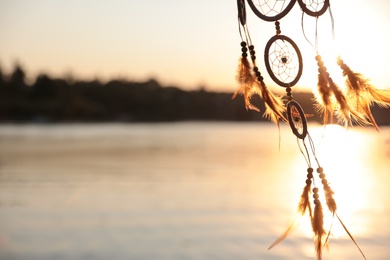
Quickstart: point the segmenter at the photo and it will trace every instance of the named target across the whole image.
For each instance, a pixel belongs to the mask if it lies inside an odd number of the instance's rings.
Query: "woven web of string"
[[[281,82],[288,83],[293,81],[297,77],[299,69],[299,60],[295,48],[288,42],[280,39],[276,39],[271,45],[268,57],[269,61],[272,71],[276,78],[278,78]]]
[[[325,1],[326,0],[302,0],[302,1],[306,6],[306,8],[314,12],[318,12],[319,11],[323,8]]]
[[[286,2],[290,2],[291,1],[281,0],[258,0],[256,5],[255,0],[254,3],[253,1],[254,5],[258,6],[258,9],[263,15],[268,16],[275,16],[283,12],[287,5]]]

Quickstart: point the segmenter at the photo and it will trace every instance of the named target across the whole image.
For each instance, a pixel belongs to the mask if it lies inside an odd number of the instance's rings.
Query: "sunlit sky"
[[[162,85],[174,85],[189,89],[194,89],[203,86],[210,90],[225,91],[232,91],[236,89],[235,75],[240,49],[240,39],[238,29],[236,0],[191,1],[169,0],[162,1],[106,0],[0,0],[0,65],[3,72],[9,73],[17,62],[24,68],[29,78],[33,80],[38,73],[47,73],[56,77],[63,77],[71,75],[75,78],[107,80],[116,77],[140,81],[156,78]],[[354,70],[366,74],[378,88],[388,88],[390,81],[388,69],[390,38],[390,1],[384,0],[357,1],[353,0],[330,0],[335,23],[335,42],[332,38],[329,11],[319,18],[319,42],[324,54],[334,46],[347,64]],[[308,89],[316,85],[316,76],[315,53],[303,36],[301,26],[301,10],[296,2],[293,9],[281,22],[282,34],[291,37],[298,45],[304,58],[304,72],[296,88]],[[273,23],[263,21],[256,17],[247,4],[248,27],[260,58],[266,43],[275,33]],[[314,31],[309,29],[315,22],[314,18],[305,15],[304,21],[307,35],[310,40],[314,40]],[[271,79],[266,77],[266,85],[276,86]],[[266,74],[265,66],[259,65],[262,72]]]

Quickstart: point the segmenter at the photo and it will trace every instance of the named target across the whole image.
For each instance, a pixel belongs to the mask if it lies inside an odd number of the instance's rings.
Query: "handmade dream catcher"
[[[318,67],[318,92],[316,96],[316,109],[323,115],[323,124],[332,123],[334,115],[341,124],[348,126],[354,123],[362,125],[370,124],[379,129],[370,110],[373,103],[383,106],[390,106],[390,93],[386,91],[375,89],[363,75],[352,71],[339,56],[337,62],[346,80],[346,90],[340,88],[332,79],[319,52],[317,33],[317,21],[320,16],[328,12],[331,16],[333,36],[334,25],[329,0],[248,0],[248,4],[254,13],[261,19],[268,22],[275,22],[275,35],[270,38],[264,49],[264,61],[266,69],[271,79],[278,85],[285,88],[286,94],[284,99],[271,93],[264,83],[264,79],[257,65],[256,55],[248,29],[246,17],[246,6],[244,0],[237,0],[239,29],[241,40],[241,54],[236,77],[239,87],[232,97],[234,98],[241,93],[244,97],[246,109],[260,110],[249,101],[253,95],[257,94],[264,100],[266,108],[264,114],[279,126],[279,120],[288,123],[293,133],[297,138],[299,148],[305,159],[307,166],[305,184],[298,207],[298,213],[302,215],[308,212],[311,221],[314,238],[317,259],[321,259],[323,246],[327,245],[331,229],[325,230],[323,220],[323,208],[319,193],[321,189],[324,194],[325,204],[333,216],[337,218],[364,258],[365,257],[355,240],[337,214],[337,204],[333,197],[334,193],[329,184],[324,171],[316,154],[315,147],[308,130],[307,117],[299,103],[293,98],[292,89],[298,82],[302,75],[303,62],[301,53],[296,43],[289,37],[281,34],[280,20],[289,13],[297,1],[302,11],[302,30],[305,37],[313,48]],[[315,18],[316,30],[314,44],[309,41],[304,30],[304,15]],[[294,223],[269,247],[271,248],[283,240],[291,231]],[[312,193],[313,201],[309,200]],[[248,59],[249,50],[250,61]]]

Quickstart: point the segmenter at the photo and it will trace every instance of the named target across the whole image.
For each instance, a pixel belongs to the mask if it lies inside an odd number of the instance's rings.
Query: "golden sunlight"
[[[368,165],[365,161],[364,155],[369,149],[370,145],[366,139],[360,137],[364,134],[352,130],[348,130],[338,125],[328,125],[324,133],[324,138],[318,149],[318,153],[325,169],[331,186],[335,193],[335,198],[338,205],[338,213],[346,225],[348,222],[353,228],[353,233],[361,235],[366,232],[365,225],[358,224],[359,218],[354,217],[361,211],[366,208],[373,198],[367,195],[367,190],[371,183],[371,179],[369,173]],[[332,230],[332,234],[336,236],[348,236],[342,227],[337,223]]]
[[[367,132],[346,129],[338,125],[328,125],[324,128],[320,127],[312,129],[311,135],[315,144],[317,156],[332,189],[335,193],[334,195],[337,205],[337,214],[341,219],[353,236],[363,236],[369,232],[367,222],[370,220],[362,217],[363,213],[369,208],[372,201],[376,201],[375,195],[369,192],[373,184],[372,175],[370,175],[370,163],[367,163],[368,158],[365,158],[367,153],[372,147],[367,138],[362,138],[362,135]],[[326,205],[323,205],[324,209],[324,223],[327,230],[332,226],[330,239],[335,238],[343,238],[348,239],[348,234],[336,218],[332,218],[331,213],[326,209]],[[300,222],[300,228],[303,233],[310,236],[312,233],[312,227],[305,215]],[[320,195],[320,199],[324,203],[325,198]]]
[[[354,12],[348,12],[348,16],[343,14],[351,7],[345,3],[337,3],[339,6],[339,12],[334,15],[335,37],[334,41],[328,37],[324,38],[323,45],[327,47],[322,49],[324,60],[328,60],[329,70],[333,78],[340,73],[334,73],[331,67],[334,65],[340,71],[337,65],[335,65],[335,58],[339,56],[356,72],[361,73],[371,80],[376,87],[380,89],[389,88],[390,82],[387,75],[386,63],[387,41],[389,37],[382,32],[387,31],[388,22],[386,22],[387,18],[385,13],[373,8],[371,4],[362,2],[354,2]],[[364,18],[369,16],[369,20]]]
[[[384,14],[371,7],[369,3],[359,2],[354,2],[353,7],[354,11],[344,15],[351,8],[350,3],[343,3],[343,1],[332,2],[333,24],[331,16],[327,13],[319,18],[317,24],[315,18],[311,17],[305,16],[303,22],[305,40],[302,36],[302,31],[297,29],[292,37],[298,45],[303,57],[304,72],[297,86],[316,90],[317,84],[317,66],[314,58],[317,51],[322,58],[333,80],[341,87],[343,87],[345,79],[343,78],[341,68],[336,64],[339,55],[354,72],[362,73],[378,89],[390,89],[390,79],[387,72],[387,48],[389,37],[383,33],[387,31],[388,17]],[[294,19],[298,19],[299,12],[297,12]],[[364,19],[364,17],[370,17],[370,19]],[[290,31],[296,27],[291,27]],[[317,50],[313,46],[317,46]]]

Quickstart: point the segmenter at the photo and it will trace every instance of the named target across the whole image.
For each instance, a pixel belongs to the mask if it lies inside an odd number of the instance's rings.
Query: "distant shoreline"
[[[34,83],[28,85],[25,81],[25,72],[17,66],[11,75],[5,76],[0,72],[0,123],[86,123],[90,122],[101,123],[116,122],[121,123],[144,122],[215,121],[227,122],[232,121],[242,122],[249,121],[269,121],[262,116],[265,109],[263,101],[256,95],[250,101],[259,108],[261,112],[246,110],[244,104],[244,100],[241,95],[232,100],[233,89],[231,93],[223,92],[214,92],[203,89],[187,91],[175,86],[161,86],[154,78],[144,82],[136,82],[113,80],[103,83],[96,81],[71,81],[63,79],[53,79],[46,75],[39,75]],[[323,122],[320,116],[314,109],[314,97],[312,93],[306,92],[295,92],[294,97],[302,106],[306,114],[311,114],[315,116],[308,118],[309,122]],[[374,106],[371,111],[379,125],[390,125],[390,110]]]

